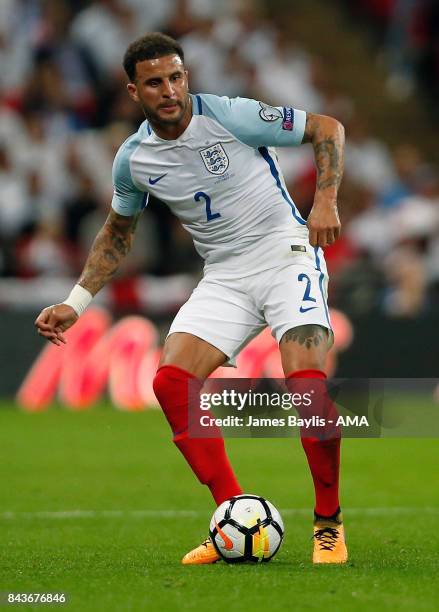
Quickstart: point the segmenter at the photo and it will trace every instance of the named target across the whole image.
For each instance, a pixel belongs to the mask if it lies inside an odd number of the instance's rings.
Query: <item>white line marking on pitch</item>
[[[205,517],[209,515],[207,511],[185,510],[67,510],[65,511],[45,511],[25,512],[5,511],[0,513],[0,520],[33,519],[45,519],[56,520],[69,519],[108,518],[166,518],[170,519],[179,518],[194,518]],[[431,514],[435,515],[439,514],[439,507],[369,507],[361,508],[358,507],[354,508],[349,508],[343,511],[346,516],[353,515],[374,515],[378,516],[393,515]],[[304,516],[312,515],[312,510],[303,508],[286,508],[280,510],[281,514],[285,516],[303,515]]]

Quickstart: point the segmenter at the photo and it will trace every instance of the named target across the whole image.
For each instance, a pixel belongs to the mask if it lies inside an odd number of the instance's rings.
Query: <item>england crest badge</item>
[[[199,151],[207,170],[214,175],[221,175],[225,173],[229,166],[229,159],[221,143],[217,143]]]

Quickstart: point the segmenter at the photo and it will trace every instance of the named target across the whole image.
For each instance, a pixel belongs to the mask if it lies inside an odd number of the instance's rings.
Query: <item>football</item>
[[[219,555],[228,563],[259,562],[267,562],[272,559],[279,549],[284,535],[284,525],[279,512],[274,505],[262,497],[250,494],[244,494],[229,499],[224,502],[215,510],[210,523],[210,537]]]

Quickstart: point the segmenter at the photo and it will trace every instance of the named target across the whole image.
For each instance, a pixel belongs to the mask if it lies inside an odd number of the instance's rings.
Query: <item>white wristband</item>
[[[78,316],[82,314],[90,303],[92,301],[93,297],[90,292],[78,284],[76,284],[70,293],[68,297],[63,303],[68,305],[74,309]]]

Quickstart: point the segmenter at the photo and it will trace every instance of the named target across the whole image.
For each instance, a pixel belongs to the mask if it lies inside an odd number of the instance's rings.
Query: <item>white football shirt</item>
[[[208,264],[221,262],[232,256],[244,254],[260,239],[269,236],[286,236],[308,240],[308,230],[287,190],[273,146],[296,146],[301,144],[305,128],[306,112],[289,107],[273,107],[254,100],[242,98],[231,99],[208,94],[192,95],[193,116],[184,133],[176,140],[164,140],[156,135],[147,121],[142,123],[137,133],[128,138],[121,146],[115,158],[113,168],[114,194],[111,207],[118,213],[127,216],[134,215],[147,205],[149,193],[164,202],[179,219],[192,236],[196,250]]]

